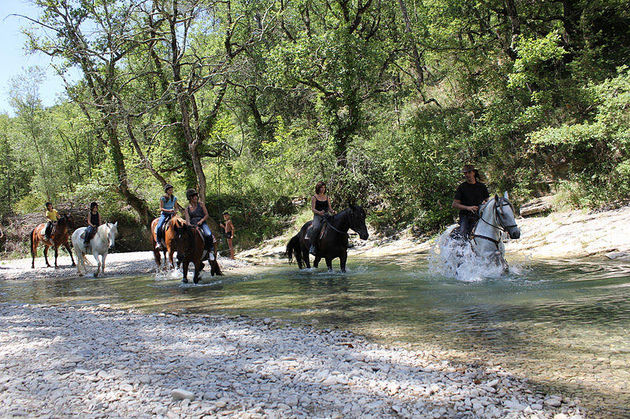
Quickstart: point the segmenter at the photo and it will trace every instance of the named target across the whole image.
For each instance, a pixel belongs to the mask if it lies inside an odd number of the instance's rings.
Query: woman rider
[[[88,214],[87,221],[88,225],[85,231],[84,244],[86,248],[89,244],[93,234],[96,230],[101,224],[101,219],[100,215],[98,211],[98,205],[95,201],[90,204],[90,213]]]
[[[325,182],[319,181],[315,188],[315,194],[312,198],[311,203],[313,214],[312,228],[310,232],[307,232],[306,238],[312,237],[309,251],[312,255],[316,255],[317,249],[317,239],[321,230],[325,215],[330,214],[331,215],[335,213],[332,209],[330,201],[326,194],[327,190]]]
[[[205,246],[206,250],[208,250],[208,260],[211,260],[213,245],[213,235],[206,221],[209,217],[207,210],[203,202],[200,202],[198,193],[193,189],[187,189],[186,196],[189,202],[189,205],[186,209],[185,214],[186,222],[190,225],[200,229],[204,238]]]
[[[175,210],[177,199],[173,194],[173,186],[167,183],[164,187],[165,194],[160,197],[160,208],[161,212],[160,217],[156,226],[155,235],[156,233],[156,250],[163,250],[163,244],[162,246],[163,237],[161,237],[162,229],[165,222],[175,213],[176,209]]]

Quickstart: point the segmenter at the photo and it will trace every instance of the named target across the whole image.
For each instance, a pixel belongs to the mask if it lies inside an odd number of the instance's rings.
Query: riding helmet
[[[192,199],[192,197],[196,195],[198,196],[198,192],[194,189],[191,188],[186,191],[186,196],[188,200]]]

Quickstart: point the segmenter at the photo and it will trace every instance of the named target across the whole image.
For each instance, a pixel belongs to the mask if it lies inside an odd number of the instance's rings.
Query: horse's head
[[[521,233],[516,223],[514,212],[514,209],[508,198],[508,194],[506,191],[502,197],[495,195],[495,204],[497,219],[499,223],[508,233],[511,239],[518,239]]]
[[[364,209],[360,206],[350,205],[350,211],[349,224],[351,229],[357,233],[362,240],[368,240],[369,234],[365,223],[366,215]]]
[[[108,235],[109,247],[111,249],[113,248],[115,244],[115,240],[118,233],[118,229],[117,224],[119,223],[115,222],[117,223],[107,223],[107,226],[109,229]]]
[[[69,228],[73,228],[74,226],[72,216],[68,213],[67,213],[60,216],[57,223],[58,227],[63,227],[65,226]]]
[[[186,223],[184,220],[178,217],[174,217],[171,221],[171,225],[174,231],[174,235],[172,241],[172,245],[175,250],[183,255],[187,253],[192,245],[193,232],[194,228]]]

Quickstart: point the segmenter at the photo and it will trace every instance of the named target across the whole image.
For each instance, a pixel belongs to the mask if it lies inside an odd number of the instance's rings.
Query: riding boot
[[[311,254],[314,256],[316,256],[317,250],[317,248],[314,242],[310,247],[309,252]]]
[[[213,244],[207,239],[205,239],[205,249],[207,253],[207,258],[208,262],[210,262],[214,260]]]
[[[163,241],[159,229],[156,235],[156,244],[155,249],[159,251],[160,251],[164,250]]]

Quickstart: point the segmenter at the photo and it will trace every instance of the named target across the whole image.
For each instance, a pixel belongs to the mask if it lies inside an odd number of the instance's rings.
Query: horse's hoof
[[[76,267],[76,264],[74,263],[70,266],[72,267]]]
[[[188,280],[184,278],[183,280],[182,278],[182,283],[188,283]]]
[[[98,273],[94,273],[93,276],[95,278],[99,277],[98,276]]]

